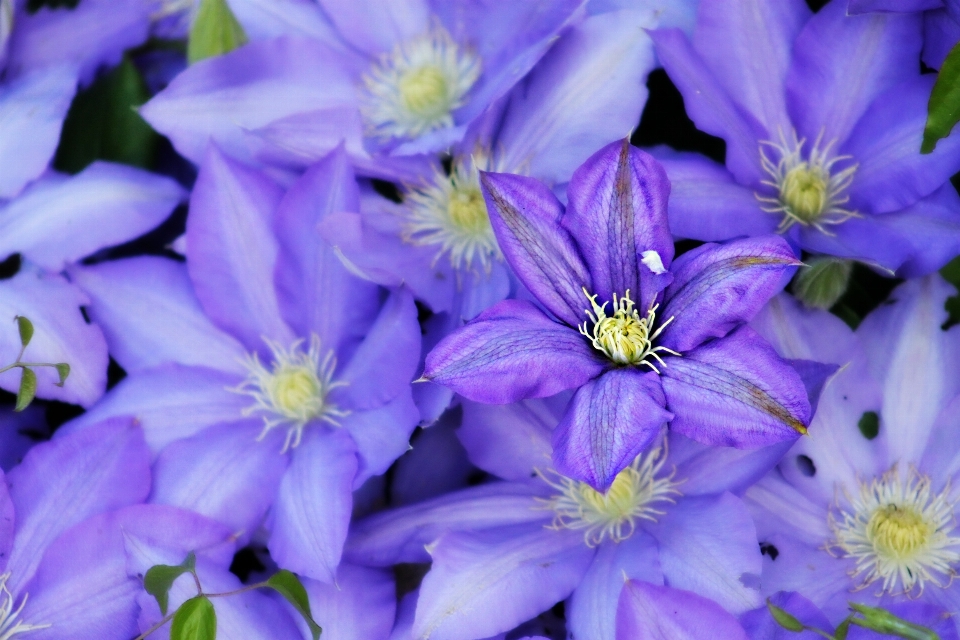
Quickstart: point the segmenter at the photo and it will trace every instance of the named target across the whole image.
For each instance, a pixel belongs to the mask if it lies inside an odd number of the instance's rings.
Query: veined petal
[[[674,250],[667,219],[667,203],[670,191],[670,184],[662,167],[652,156],[623,140],[608,145],[593,155],[574,172],[567,190],[569,205],[561,223],[574,239],[586,263],[592,282],[591,294],[595,294],[603,301],[611,300],[614,293],[623,296],[628,289],[638,301],[642,311],[650,307],[659,291],[668,283],[664,270],[669,270]],[[656,271],[640,261],[650,251],[656,252],[661,264]]]
[[[563,213],[563,207],[549,188],[537,180],[516,175],[481,172],[481,185],[492,225],[501,250],[519,279],[548,310],[569,325],[574,326],[582,320],[585,303],[583,287],[591,288],[590,276],[571,236],[559,223]]]
[[[651,443],[663,424],[673,418],[672,414],[664,409],[664,393],[657,374],[630,367],[613,369],[586,383],[576,392],[564,416],[553,433],[554,461],[556,469],[565,476],[587,483],[600,492],[606,491],[620,471],[626,467]]]
[[[798,374],[759,336],[746,325],[721,338],[678,357],[665,358],[661,379],[669,410],[675,415],[670,428],[704,444],[750,448],[765,446],[796,438],[798,434],[805,433],[811,417],[811,410],[806,390]]]
[[[426,0],[400,0],[396,2],[384,4],[367,0],[354,3],[342,3],[335,0],[319,0],[319,4],[345,39],[369,55],[374,56],[391,51],[397,43],[422,35],[430,26],[430,9]]]
[[[663,322],[669,321],[659,339],[658,344],[683,353],[698,346],[711,338],[721,338],[741,323],[749,321],[785,284],[800,263],[787,243],[780,236],[764,236],[733,241],[722,245],[705,245],[685,254],[677,261],[672,270],[674,277],[673,283],[666,289],[664,307],[656,313]]]
[[[736,618],[715,602],[692,592],[665,586],[659,586],[638,580],[629,580],[624,585],[617,607],[617,640],[748,640],[748,636]]]
[[[578,387],[599,374],[606,365],[592,346],[575,330],[551,320],[531,303],[520,300],[508,300],[499,303],[482,314],[469,324],[445,338],[427,356],[424,377],[450,388],[469,399],[479,402],[504,404],[526,398],[550,396],[564,390]]]
[[[377,569],[343,563],[338,568],[335,584],[328,584],[308,579],[303,581],[310,601],[311,611],[316,620],[321,621],[324,632],[340,640],[369,640],[373,638],[387,638],[394,624],[396,608],[396,587],[393,573],[389,570]]]

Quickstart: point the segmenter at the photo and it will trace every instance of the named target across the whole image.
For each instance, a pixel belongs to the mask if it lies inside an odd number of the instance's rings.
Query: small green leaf
[[[192,551],[180,565],[157,565],[150,568],[144,576],[144,588],[150,594],[154,596],[163,615],[167,615],[168,601],[168,593],[176,579],[185,573],[195,571],[195,555]]]
[[[952,48],[942,65],[928,102],[928,114],[925,126],[921,148],[921,153],[927,154],[932,152],[936,146],[938,140],[947,136],[960,118],[960,42]]]
[[[192,64],[201,60],[225,54],[238,48],[247,42],[247,36],[225,0],[200,0],[200,4],[189,35],[187,51],[188,62]]]
[[[20,412],[27,408],[35,397],[37,386],[37,377],[33,370],[26,367],[22,367],[22,374],[14,411]]]
[[[858,422],[858,428],[864,437],[871,440],[877,436],[879,432],[879,415],[873,411],[868,411],[863,413]]]
[[[838,625],[834,634],[834,640],[846,640],[849,630],[851,617],[845,619]]]
[[[793,292],[806,306],[821,309],[828,309],[836,304],[846,291],[849,284],[853,265],[852,261],[826,257],[816,257],[810,259],[807,266],[800,268],[794,280],[793,287]]]
[[[24,316],[16,316],[21,344],[25,348],[30,342],[34,334],[34,328],[32,322]]]
[[[311,632],[313,640],[317,640],[322,632],[321,627],[313,620],[307,594],[302,584],[296,575],[286,570],[280,570],[267,580],[267,585],[282,595],[303,617]]]
[[[205,596],[200,595],[190,599],[184,602],[177,611],[173,618],[170,633],[170,640],[215,640],[216,636],[217,623],[215,610],[210,600]]]
[[[793,632],[802,632],[806,627],[796,618],[783,609],[775,605],[767,598],[767,607],[776,622],[782,627]]]
[[[864,618],[849,618],[852,624],[876,631],[882,634],[891,635],[908,640],[940,640],[939,635],[928,628],[908,622],[881,608],[850,602],[849,606],[857,612],[864,616]]]
[[[71,370],[70,364],[66,363],[58,363],[54,365],[58,373],[59,377],[59,382],[55,383],[57,387],[62,387],[67,379]]]

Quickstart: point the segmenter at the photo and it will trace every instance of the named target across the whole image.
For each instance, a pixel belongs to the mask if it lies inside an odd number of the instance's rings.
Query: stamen
[[[340,419],[350,414],[328,401],[328,395],[333,389],[345,386],[345,382],[333,380],[336,367],[336,358],[332,350],[322,357],[319,337],[315,334],[311,337],[309,350],[305,352],[300,348],[304,340],[296,340],[288,350],[273,341],[265,340],[272,351],[273,359],[270,369],[262,365],[256,353],[247,357],[245,363],[249,372],[246,380],[230,391],[251,396],[256,402],[242,412],[246,416],[259,412],[263,414],[264,428],[257,440],[261,440],[274,428],[283,424],[289,428],[281,454],[300,445],[304,427],[313,420],[319,420],[333,426],[340,426]]]
[[[51,624],[29,624],[17,619],[28,601],[28,594],[24,594],[18,607],[14,608],[14,599],[6,584],[11,574],[7,572],[0,575],[0,640],[9,640],[14,637],[31,631],[49,628]]]
[[[844,193],[851,184],[858,165],[854,164],[834,173],[837,163],[852,160],[851,156],[844,155],[831,157],[832,141],[821,149],[822,133],[814,143],[806,160],[803,153],[804,139],[798,139],[794,131],[792,141],[788,142],[781,130],[779,145],[769,141],[761,142],[760,153],[762,166],[772,179],[761,182],[777,191],[775,197],[755,194],[756,199],[767,206],[760,206],[764,211],[784,215],[776,232],[783,233],[798,223],[805,226],[812,226],[823,233],[833,235],[825,226],[840,224],[851,218],[862,217],[857,212],[842,206],[850,200]],[[780,156],[776,163],[767,156],[764,146],[774,149]]]
[[[597,295],[591,295],[583,288],[584,293],[592,305],[593,311],[585,310],[589,320],[578,326],[580,333],[591,340],[592,345],[617,364],[625,365],[648,366],[659,375],[660,371],[648,358],[654,359],[662,366],[666,366],[658,352],[663,352],[678,356],[682,355],[664,346],[653,346],[656,339],[674,318],[667,319],[661,326],[651,333],[656,321],[656,311],[659,305],[655,304],[648,311],[646,317],[641,318],[631,299],[629,289],[620,299],[613,293],[613,304],[614,314],[608,317],[605,312],[606,302],[599,306],[596,301]],[[592,322],[592,330],[587,329]]]
[[[608,538],[616,544],[632,536],[639,520],[654,522],[665,512],[654,507],[656,503],[675,503],[674,496],[682,495],[676,488],[681,482],[674,482],[675,468],[666,476],[657,478],[666,461],[667,453],[665,446],[638,456],[630,466],[620,472],[606,493],[599,493],[589,485],[554,473],[555,479],[551,479],[539,471],[538,475],[559,493],[549,499],[537,499],[546,508],[556,512],[550,528],[584,529],[584,541],[590,547],[597,546]]]

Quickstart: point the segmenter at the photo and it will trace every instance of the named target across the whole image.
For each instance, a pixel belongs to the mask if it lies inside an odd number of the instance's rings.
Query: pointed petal
[[[667,222],[667,203],[670,191],[670,184],[662,166],[651,156],[623,140],[608,145],[593,155],[574,173],[567,190],[569,205],[561,224],[570,232],[581,252],[592,280],[591,294],[596,294],[601,301],[611,300],[614,293],[623,296],[629,289],[642,309],[649,308],[657,294],[667,283],[664,270],[669,270],[673,257],[673,242]],[[660,262],[655,271],[641,261],[649,250],[657,253]]]
[[[661,323],[668,322],[656,344],[684,353],[712,338],[722,337],[741,323],[749,321],[788,281],[800,263],[790,246],[780,236],[764,236],[733,241],[723,245],[705,245],[685,254],[678,260],[673,269],[674,280],[665,293],[665,305],[657,313]]]
[[[92,300],[87,309],[91,317],[104,331],[113,356],[128,373],[149,369],[165,363],[174,363],[203,366],[227,372],[245,373],[242,363],[246,351],[238,341],[215,326],[204,313],[196,296],[184,265],[169,259],[149,256],[104,262],[90,267],[72,267],[68,273]]]
[[[746,633],[736,618],[712,600],[687,591],[631,579],[625,584],[617,606],[617,640],[748,640]]]
[[[100,426],[37,445],[27,455],[22,463],[6,475],[16,514],[16,536],[7,567],[12,574],[8,587],[14,594],[29,581],[40,562],[43,552],[61,532],[91,516],[141,501],[147,496],[150,484],[149,455],[140,429],[131,419],[118,419],[104,422]]]
[[[184,197],[183,189],[172,179],[123,165],[97,161],[76,175],[69,177],[54,174],[31,185],[23,194],[0,211],[0,256],[19,252],[33,262],[54,271],[62,269],[65,263],[76,261],[102,248],[122,243],[142,235],[162,222]]]
[[[307,432],[302,443],[293,452],[291,463],[280,485],[273,511],[271,532],[268,544],[272,556],[279,565],[297,573],[329,583],[334,580],[346,537],[352,508],[352,489],[357,466],[354,444],[347,434],[339,430],[323,433]]]
[[[215,323],[241,340],[249,350],[263,349],[263,336],[287,345],[292,341],[292,333],[281,318],[273,278],[279,247],[271,228],[273,215],[281,195],[279,187],[262,175],[227,158],[215,147],[211,146],[205,158],[191,197],[187,229],[188,270],[201,305]]]
[[[349,432],[357,447],[358,469],[354,483],[355,489],[372,476],[384,474],[395,460],[409,449],[410,436],[420,421],[420,414],[413,400],[411,390],[407,387],[386,404],[371,410],[355,412],[343,419],[342,427]]]
[[[475,403],[464,400],[462,421],[457,433],[472,463],[485,471],[507,480],[522,481],[533,477],[536,468],[542,468],[552,456],[551,433],[558,420],[548,409],[543,400],[528,400],[506,405],[491,405]]]
[[[626,467],[651,443],[663,424],[672,418],[672,414],[664,409],[665,397],[657,374],[630,367],[611,370],[585,384],[578,390],[553,435],[554,463],[557,470],[564,475],[589,484],[598,491],[605,492],[619,472]]]
[[[590,276],[571,237],[559,223],[564,208],[550,190],[542,183],[533,179],[509,174],[481,173],[481,185],[492,225],[501,250],[519,279],[549,311],[568,324],[575,325],[580,321],[585,303],[583,288],[590,288]]]
[[[884,224],[884,216],[867,215],[860,218],[854,218],[832,228],[829,235],[811,227],[800,228],[799,241],[800,248],[808,253],[823,254],[859,261],[869,265],[875,265],[892,272],[897,270],[910,256],[914,248],[902,232],[893,224]]]
[[[338,569],[336,583],[332,585],[308,579],[303,581],[310,600],[311,611],[315,619],[322,622],[324,633],[342,640],[368,640],[372,638],[387,638],[393,626],[396,608],[396,588],[392,572],[343,563]]]
[[[796,438],[799,433],[805,433],[811,417],[811,408],[804,385],[798,374],[759,336],[746,325],[723,337],[677,358],[666,358],[661,377],[668,409],[674,413],[671,429],[704,444],[750,448],[765,446]]]
[[[552,531],[537,525],[489,532],[484,534],[450,534],[443,537],[431,551],[434,564],[422,583],[413,630],[415,637],[429,637],[435,640],[465,640],[489,636],[509,630],[566,598],[581,580],[595,553],[585,545],[581,533],[566,530]]]
[[[606,366],[595,349],[573,329],[553,321],[528,301],[508,300],[499,303],[479,316],[472,322],[441,341],[427,357],[424,377],[450,388],[469,399],[479,402],[503,404],[527,398],[549,396],[564,390],[578,387],[599,374]]]

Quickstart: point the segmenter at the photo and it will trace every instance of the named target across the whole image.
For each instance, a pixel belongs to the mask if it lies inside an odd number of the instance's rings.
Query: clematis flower
[[[357,187],[345,153],[339,151],[309,171],[286,192],[260,173],[232,161],[211,146],[193,191],[186,235],[187,265],[157,257],[140,257],[72,269],[70,274],[91,298],[89,313],[104,327],[115,358],[129,374],[100,404],[60,430],[79,430],[108,415],[133,415],[141,422],[155,459],[151,502],[190,509],[227,525],[245,541],[256,531],[269,507],[269,549],[282,567],[319,580],[333,581],[350,517],[353,490],[371,476],[383,473],[408,447],[409,436],[420,419],[409,385],[420,357],[420,332],[412,296],[401,289],[383,297],[378,287],[349,275],[331,248],[317,237],[315,227],[330,211],[356,207]]]
[[[803,0],[776,1],[760,0],[749,2],[701,2],[692,43],[679,29],[652,32],[659,58],[684,97],[686,109],[699,128],[726,140],[726,168],[695,154],[664,152],[662,160],[673,187],[670,204],[671,230],[679,237],[713,241],[778,232],[803,251],[857,260],[910,278],[938,269],[960,251],[960,198],[948,180],[960,167],[960,136],[942,140],[933,154],[919,153],[933,76],[920,74],[917,62],[921,46],[921,17],[916,14],[868,14],[848,17],[846,0],[833,0],[812,16]]]
[[[549,467],[551,430],[563,412],[563,397],[500,406],[465,403],[460,437],[473,464],[503,479],[374,515],[353,524],[345,552],[346,559],[374,566],[433,562],[420,588],[410,637],[449,640],[483,638],[509,630],[564,600],[568,633],[579,638],[614,638],[617,600],[626,578],[690,590],[714,600],[735,615],[760,606],[758,574],[761,558],[753,528],[738,494],[779,461],[788,443],[751,451],[701,445],[678,434],[671,434],[620,472],[605,495],[584,483],[564,476]]]
[[[798,350],[828,359],[838,343],[845,343],[852,354],[849,365],[824,390],[810,438],[796,444],[777,468],[745,493],[766,550],[762,583],[763,591],[795,590],[819,606],[835,625],[842,618],[847,600],[883,607],[932,627],[942,613],[957,611],[960,591],[954,579],[960,566],[960,537],[956,530],[957,433],[960,333],[956,327],[944,331],[944,301],[956,292],[936,275],[905,283],[893,291],[888,302],[867,316],[854,335],[828,314],[801,310],[793,305],[782,305],[776,316],[763,321],[783,338],[774,343],[787,355],[796,355]]]
[[[604,491],[650,442],[668,420],[674,430],[703,443],[750,448],[776,443],[804,434],[812,411],[801,377],[752,330],[743,325],[780,288],[799,263],[783,239],[772,236],[701,247],[673,261],[674,249],[665,214],[670,186],[660,166],[647,154],[623,141],[602,148],[574,173],[568,190],[569,206],[565,209],[548,188],[534,179],[504,174],[481,174],[484,193],[497,239],[508,263],[541,306],[522,299],[500,302],[440,342],[427,356],[424,378],[449,387],[471,401],[503,403],[577,390],[554,435],[554,463],[560,472]]]
[[[924,39],[922,54],[922,61],[933,69],[940,68],[949,51],[960,39],[960,4],[953,0],[910,0],[902,1],[880,0],[848,0],[847,12],[851,15],[875,12],[892,13],[907,13],[922,12]]]

